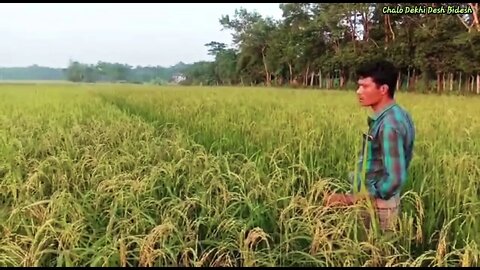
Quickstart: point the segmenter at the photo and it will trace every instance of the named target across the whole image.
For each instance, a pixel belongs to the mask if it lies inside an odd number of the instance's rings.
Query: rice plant
[[[402,195],[402,212],[397,231],[387,234],[376,234],[360,225],[354,208],[334,209],[324,207],[322,201],[328,192],[349,190],[348,173],[353,171],[369,111],[358,106],[353,92],[247,88],[160,87],[117,85],[56,85],[16,85],[0,86],[0,191],[0,266],[480,266],[480,226],[477,220],[480,216],[479,184],[480,174],[480,99],[449,96],[433,96],[399,93],[397,100],[413,115],[418,133],[407,185]]]

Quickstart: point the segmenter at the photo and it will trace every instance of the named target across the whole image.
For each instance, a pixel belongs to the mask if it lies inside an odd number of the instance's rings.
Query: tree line
[[[185,67],[183,71],[187,78],[184,84],[221,85],[241,85],[290,86],[335,89],[349,89],[356,85],[355,70],[360,63],[370,59],[385,58],[394,62],[399,70],[397,86],[402,91],[414,91],[442,93],[451,92],[463,94],[480,94],[480,16],[478,3],[423,4],[413,3],[390,4],[378,3],[286,3],[278,5],[283,13],[282,19],[276,20],[242,8],[237,9],[233,17],[225,15],[218,20],[223,29],[232,31],[232,47],[216,41],[205,44],[210,54],[214,56],[215,60],[197,62]],[[401,9],[405,10],[420,5],[429,11],[443,7],[447,11],[443,14],[422,14],[394,13]],[[455,6],[457,14],[445,14]]]
[[[182,71],[187,65],[181,62],[171,67],[163,67],[159,66],[151,67],[143,67],[141,66],[133,67],[127,64],[111,63],[100,61],[96,64],[86,64],[75,61],[71,61],[65,72],[66,79],[73,82],[116,82],[139,83],[165,84],[171,81],[174,76],[182,72]]]
[[[0,81],[5,80],[10,80],[14,81],[19,80],[19,81],[26,80],[64,80],[65,78],[63,70],[58,68],[44,67],[36,65],[25,67],[0,67]]]
[[[61,81],[66,80],[74,82],[85,82],[89,83],[102,82],[114,82],[160,84],[167,84],[173,81],[176,75],[181,75],[182,70],[189,66],[181,62],[173,66],[169,67],[156,66],[152,67],[143,67],[139,66],[135,67],[126,64],[114,63],[109,63],[100,61],[96,64],[86,64],[71,60],[67,68],[54,68],[35,65],[24,67],[0,67],[0,81],[9,81],[42,80],[47,81],[52,80]]]

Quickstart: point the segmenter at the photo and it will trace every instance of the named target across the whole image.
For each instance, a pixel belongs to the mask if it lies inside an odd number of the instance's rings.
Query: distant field
[[[51,84],[47,85],[0,85],[0,191],[0,266],[178,266],[358,266],[480,266],[480,260],[480,98],[473,98],[399,94],[398,100],[413,116],[417,129],[415,154],[403,200],[403,212],[399,232],[387,235],[367,234],[355,221],[354,209],[332,210],[322,206],[321,202],[326,191],[348,189],[347,174],[353,170],[368,112],[358,106],[354,92],[245,88],[152,87],[148,86]]]

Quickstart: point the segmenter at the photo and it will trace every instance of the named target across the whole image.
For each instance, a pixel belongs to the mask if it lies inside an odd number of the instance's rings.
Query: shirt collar
[[[372,124],[373,123],[390,109],[395,106],[396,106],[396,102],[392,102],[392,103],[386,106],[380,111],[376,113],[372,116],[368,116],[367,122],[370,128]]]

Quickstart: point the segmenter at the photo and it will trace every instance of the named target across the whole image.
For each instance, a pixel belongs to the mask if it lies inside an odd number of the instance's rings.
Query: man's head
[[[374,107],[378,104],[386,103],[394,98],[395,89],[398,72],[394,65],[390,62],[383,60],[378,60],[366,63],[365,63],[357,69],[358,83],[357,95],[362,106],[372,106]]]

